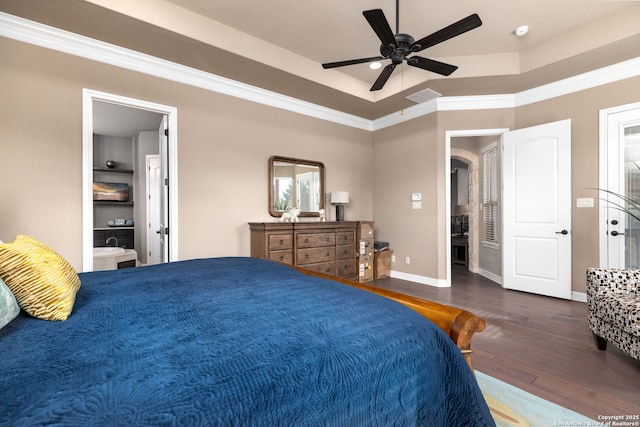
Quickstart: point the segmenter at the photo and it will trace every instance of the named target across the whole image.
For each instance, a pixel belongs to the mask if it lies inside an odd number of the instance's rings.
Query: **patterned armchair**
[[[599,350],[606,350],[607,341],[611,343],[636,359],[640,360],[640,270],[622,270],[589,268],[586,275],[587,285],[588,319],[589,325]]]

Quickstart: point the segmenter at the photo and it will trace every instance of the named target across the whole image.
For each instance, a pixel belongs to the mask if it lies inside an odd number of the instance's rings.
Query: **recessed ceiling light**
[[[376,61],[369,64],[369,68],[372,70],[376,70],[380,69],[382,65],[381,63]]]
[[[529,27],[526,25],[521,25],[523,26],[518,26],[514,31],[515,35],[519,37],[521,37],[527,34],[529,30]]]

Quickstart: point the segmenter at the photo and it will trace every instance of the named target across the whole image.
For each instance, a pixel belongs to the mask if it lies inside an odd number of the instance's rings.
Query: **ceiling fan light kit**
[[[381,41],[380,56],[327,63],[321,65],[326,69],[391,59],[391,63],[385,66],[370,90],[375,91],[382,89],[393,72],[396,66],[406,61],[408,65],[447,76],[454,72],[459,67],[419,56],[408,56],[467,32],[482,25],[482,22],[477,14],[473,14],[417,41],[410,34],[399,33],[399,0],[396,0],[396,33],[394,34],[382,10],[376,9],[364,11],[363,15]]]

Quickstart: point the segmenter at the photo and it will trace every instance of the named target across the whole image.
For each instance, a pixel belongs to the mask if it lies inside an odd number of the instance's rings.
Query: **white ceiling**
[[[377,56],[380,42],[362,15],[363,10],[382,8],[395,33],[395,0],[346,1],[342,0],[135,0],[66,0],[67,9],[49,0],[0,0],[0,10],[119,45],[280,93],[367,118],[376,118],[413,104],[404,97],[428,87],[446,96],[513,93],[639,56],[640,34],[640,2],[632,0],[400,0],[400,31],[419,39],[473,13],[478,13],[484,23],[481,27],[423,51],[419,55],[460,66],[449,78],[411,67],[397,69],[383,90],[373,93],[368,90],[381,71],[372,71],[364,64],[329,70],[322,69],[321,63],[373,56]],[[519,39],[512,33],[516,27],[527,24],[531,32]]]
[[[147,131],[158,131],[163,115],[159,113],[106,102],[93,101],[93,133],[101,135],[123,138],[132,138],[137,137],[140,132]]]
[[[424,0],[400,0],[400,32],[411,34],[417,40],[473,13],[478,13],[484,25],[478,29],[428,49],[423,54],[436,58],[441,58],[524,52],[569,32],[616,15],[637,6],[638,2],[628,1],[560,0],[487,0],[478,1]],[[380,43],[363,16],[362,10],[382,9],[395,33],[396,3],[392,0],[347,1],[341,0],[279,0],[266,2],[262,0],[168,0],[174,4],[202,15],[318,63],[378,55]],[[345,68],[343,72],[357,76],[367,81],[371,81],[371,73],[365,65]],[[532,29],[526,37],[519,38],[514,35],[515,27],[527,24]]]

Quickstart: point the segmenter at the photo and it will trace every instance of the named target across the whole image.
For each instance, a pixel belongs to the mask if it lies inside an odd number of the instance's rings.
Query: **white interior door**
[[[617,193],[633,200],[640,200],[640,104],[636,104],[601,111],[601,165],[600,188],[604,190],[599,196],[603,200],[601,207],[600,224],[601,266],[605,268],[640,268],[640,221],[620,210],[620,208],[632,208],[636,216],[640,216],[640,211],[631,207],[624,199],[616,196]]]
[[[571,299],[571,120],[566,120],[505,133],[503,139],[503,284],[505,288],[567,299]]]
[[[159,146],[161,168],[160,215],[160,227],[159,238],[161,258],[161,262],[167,262],[170,260],[169,247],[169,233],[170,231],[168,227],[169,221],[169,191],[170,179],[168,171],[169,160],[168,157],[168,117],[165,115],[160,125],[159,132]]]
[[[147,264],[151,265],[161,263],[163,254],[160,238],[161,228],[160,214],[161,210],[161,202],[162,180],[161,160],[159,155],[147,155],[146,165],[147,175],[146,179],[147,195],[146,199],[147,203]]]

